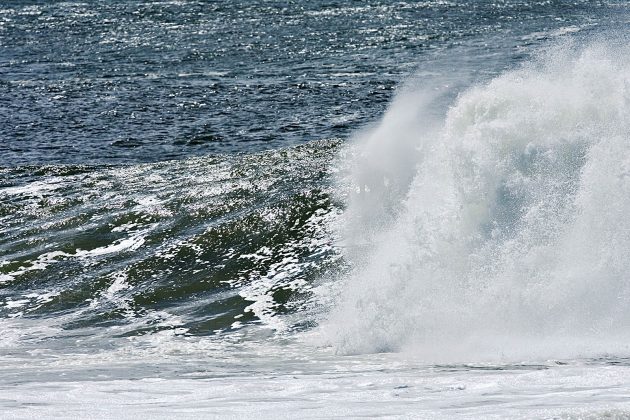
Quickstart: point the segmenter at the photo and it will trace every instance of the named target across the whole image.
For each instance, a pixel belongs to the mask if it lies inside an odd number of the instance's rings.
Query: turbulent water
[[[630,59],[627,3],[610,1],[449,1],[381,2],[186,2],[4,2],[0,8],[0,418],[407,417],[416,418],[629,418],[630,414]]]

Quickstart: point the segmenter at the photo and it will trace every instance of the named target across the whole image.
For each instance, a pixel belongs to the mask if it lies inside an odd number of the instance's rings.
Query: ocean
[[[11,0],[0,3],[0,419],[66,418],[467,418],[630,419],[630,3],[619,1],[504,0],[350,1],[43,1]]]

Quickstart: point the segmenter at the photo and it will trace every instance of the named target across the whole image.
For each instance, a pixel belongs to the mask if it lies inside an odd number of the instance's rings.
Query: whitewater
[[[414,92],[401,94],[375,131],[366,136],[364,156],[354,180],[357,187],[351,198],[348,246],[360,243],[357,266],[363,266],[348,281],[349,291],[330,323],[344,327],[332,329],[344,352],[365,352],[413,349],[430,359],[463,360],[472,358],[573,357],[600,352],[626,352],[628,348],[628,254],[630,250],[628,216],[628,164],[629,105],[627,49],[596,42],[584,48],[570,43],[545,50],[532,62],[460,94],[441,122],[426,121],[430,116],[424,95]]]

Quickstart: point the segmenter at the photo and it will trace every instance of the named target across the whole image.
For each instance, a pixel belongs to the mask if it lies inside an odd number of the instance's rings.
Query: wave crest
[[[408,350],[430,361],[575,356],[607,351],[626,351],[630,318],[630,177],[630,63],[628,49],[598,43],[581,48],[568,44],[551,48],[518,70],[510,71],[461,94],[438,122],[425,92],[406,92],[395,101],[379,126],[359,139],[364,153],[354,180],[359,188],[349,204],[347,239],[356,268],[347,281],[339,303],[320,330],[342,353]],[[394,196],[383,178],[402,179]]]

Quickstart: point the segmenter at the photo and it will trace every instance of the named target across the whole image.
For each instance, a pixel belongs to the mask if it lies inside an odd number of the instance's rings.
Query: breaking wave
[[[337,305],[320,327],[321,334],[342,353],[408,351],[430,361],[574,356],[627,351],[630,335],[630,75],[630,48],[596,41],[585,47],[568,42],[547,49],[528,63],[460,93],[443,113],[437,104],[435,89],[403,89],[378,126],[360,135],[345,230],[347,257],[355,268],[347,278]]]

